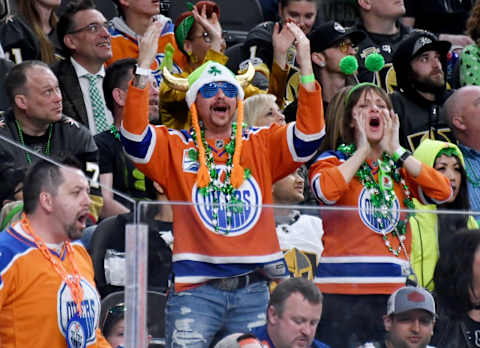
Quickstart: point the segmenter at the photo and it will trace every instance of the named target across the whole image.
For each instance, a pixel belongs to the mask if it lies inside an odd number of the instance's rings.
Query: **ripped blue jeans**
[[[172,289],[167,300],[165,329],[166,341],[166,347],[171,348],[183,347],[198,348],[205,348],[209,346],[216,334],[220,333],[224,336],[233,333],[245,333],[266,323],[266,310],[269,298],[269,291],[266,281],[258,281],[238,290],[230,291],[219,290],[207,284],[188,290],[176,294]]]

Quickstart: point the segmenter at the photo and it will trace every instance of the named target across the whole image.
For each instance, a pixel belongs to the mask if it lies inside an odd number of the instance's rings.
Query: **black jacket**
[[[50,150],[50,155],[59,155],[67,153],[76,156],[81,162],[92,162],[98,164],[98,151],[93,137],[87,129],[69,117],[63,115],[60,121],[53,123],[53,127]],[[14,160],[16,167],[25,167],[28,165],[25,150],[2,141],[0,143],[0,161]],[[13,112],[10,108],[0,119],[0,135],[13,140],[18,143],[21,143]],[[36,156],[30,156],[33,162]]]
[[[84,125],[85,127],[89,128],[87,112],[83,95],[77,75],[73,66],[69,58],[64,59],[66,60],[61,60],[54,64],[51,68],[58,80],[62,95],[63,113]]]
[[[451,95],[452,91],[444,91],[437,96],[437,102],[432,102],[425,99],[416,92],[406,93],[396,91],[391,95],[394,111],[398,114],[400,122],[400,144],[406,148],[413,152],[422,140],[427,138],[456,143],[454,137],[446,121],[440,117],[441,107],[446,99]]]
[[[452,315],[445,315],[440,316],[435,324],[434,335],[431,340],[431,344],[436,347],[449,348],[475,348],[467,339],[467,328],[462,318]]]
[[[78,123],[69,117],[63,115],[60,121],[54,122],[51,135],[50,146],[50,155],[55,156],[68,154],[76,157],[81,163],[83,169],[87,177],[93,179],[90,184],[90,197],[92,200],[92,218],[96,218],[103,203],[100,187],[97,182],[99,174],[98,157],[98,150],[93,138],[88,129]],[[0,163],[11,162],[18,168],[24,168],[28,167],[30,163],[28,162],[26,152],[20,148],[0,139]],[[0,117],[0,135],[21,144],[21,142],[12,109],[9,109],[5,114]],[[38,160],[37,156],[30,154],[29,157],[33,163]]]

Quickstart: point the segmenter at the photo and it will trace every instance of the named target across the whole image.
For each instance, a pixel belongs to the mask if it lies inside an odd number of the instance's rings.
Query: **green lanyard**
[[[53,127],[52,123],[50,123],[49,128],[49,133],[47,143],[44,152],[44,154],[48,156],[50,154],[51,140],[52,135],[53,131]],[[18,121],[19,120],[15,120],[18,132],[19,137],[22,145],[26,147],[25,141],[24,143],[23,133],[21,125]],[[25,154],[28,165],[29,164],[33,163],[32,162],[30,155],[26,150]]]

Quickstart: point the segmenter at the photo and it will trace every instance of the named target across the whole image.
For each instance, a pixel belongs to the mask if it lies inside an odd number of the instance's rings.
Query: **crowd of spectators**
[[[81,241],[93,260],[94,280],[102,300],[117,292],[119,297],[103,305],[98,326],[113,347],[123,347],[125,266],[125,226],[135,220],[138,201],[158,201],[137,215],[149,228],[148,289],[162,295],[161,315],[148,324],[152,347],[162,335],[168,346],[207,347],[221,346],[314,347],[404,347],[407,331],[418,346],[480,347],[480,295],[477,290],[480,210],[480,0],[425,1],[396,0],[259,0],[245,3],[249,10],[261,13],[264,20],[240,33],[230,28],[224,1],[175,2],[184,9],[171,19],[172,1],[132,0],[2,0],[0,26],[0,233],[14,235],[25,219],[22,192],[27,170],[43,159],[74,155],[89,182],[88,195],[89,211],[78,219],[84,227]],[[2,329],[1,321],[9,317],[3,283],[13,278],[11,264],[0,239],[0,342],[13,342],[12,331]],[[283,278],[307,278],[295,284]],[[45,217],[51,212],[41,204]]]

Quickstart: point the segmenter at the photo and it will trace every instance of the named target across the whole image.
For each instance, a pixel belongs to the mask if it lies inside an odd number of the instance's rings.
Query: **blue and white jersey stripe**
[[[126,130],[122,126],[120,130],[120,135],[123,147],[127,155],[133,162],[138,163],[144,164],[149,162],[154,151],[156,143],[156,133],[152,125],[148,125],[141,135],[131,133]]]
[[[201,255],[184,254],[174,255],[173,270],[176,282],[183,283],[198,284],[207,281],[211,279],[226,278],[244,275],[258,269],[265,269],[265,273],[269,275],[269,265],[281,265],[285,271],[284,273],[275,275],[275,278],[282,278],[288,276],[288,271],[282,252],[266,256],[222,257],[213,257]]]
[[[288,147],[294,161],[299,162],[305,162],[309,160],[313,157],[321,143],[322,140],[325,134],[325,129],[318,133],[312,134],[305,134],[298,130],[296,126],[295,122],[287,124],[287,139]]]
[[[316,271],[315,282],[319,284],[337,283],[342,284],[346,283],[365,284],[398,283],[405,283],[407,277],[410,273],[410,265],[407,260],[385,256],[345,256],[341,257],[321,257]]]

